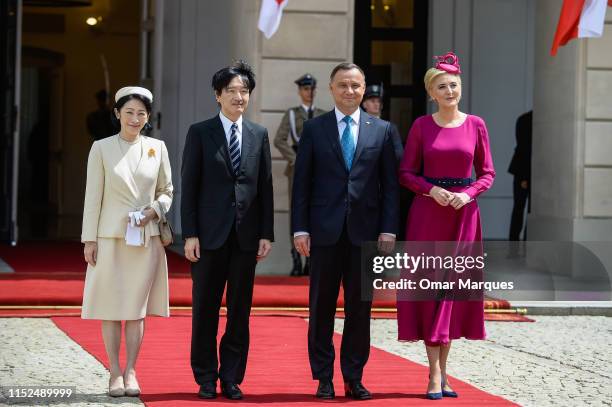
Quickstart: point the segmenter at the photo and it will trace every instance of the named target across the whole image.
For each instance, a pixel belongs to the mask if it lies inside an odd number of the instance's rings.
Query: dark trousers
[[[335,356],[333,341],[335,311],[341,281],[344,288],[345,320],[340,353],[340,361],[342,374],[345,381],[361,380],[364,367],[369,357],[370,343],[370,328],[371,300],[362,301],[360,264],[361,260],[360,247],[352,245],[345,228],[339,240],[334,246],[311,247],[311,260],[309,302],[309,314],[308,347],[310,364],[313,378],[317,380],[331,380],[333,376],[333,368]]]
[[[249,318],[252,300],[256,260],[256,251],[247,251],[240,249],[233,227],[229,236],[223,246],[215,250],[202,250],[199,262],[192,264],[191,273],[193,285],[192,292],[193,303],[191,357],[191,365],[195,379],[198,384],[215,381],[219,378],[225,382],[239,384],[244,380],[249,346]],[[217,357],[217,336],[220,306],[227,282],[226,304],[227,308],[227,321],[225,331],[219,346],[219,361]]]
[[[516,241],[520,240],[520,233],[523,228],[524,218],[524,212],[529,196],[530,188],[525,189],[520,186],[521,180],[515,176],[513,183],[513,192],[514,204],[512,212],[509,236],[509,241]]]

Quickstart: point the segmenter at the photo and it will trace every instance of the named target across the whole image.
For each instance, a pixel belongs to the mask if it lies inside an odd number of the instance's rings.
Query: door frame
[[[162,115],[162,81],[163,59],[163,38],[164,10],[165,0],[141,0],[140,48],[140,83],[144,86],[151,90],[154,96],[153,109],[151,116],[151,123],[153,126],[152,137],[161,138]]]
[[[3,62],[2,69],[7,78],[5,93],[3,99],[9,92],[9,101],[3,101],[4,129],[2,129],[3,142],[2,156],[3,171],[2,180],[2,190],[7,196],[3,197],[2,223],[0,227],[1,239],[8,242],[13,246],[17,245],[18,237],[18,225],[17,221],[18,201],[19,160],[20,140],[21,59],[22,27],[22,0],[4,0],[2,7],[2,13],[7,26],[2,37],[2,51],[9,59]],[[14,54],[12,59],[10,58],[12,46]],[[12,67],[8,68],[11,63]]]
[[[368,71],[371,65],[371,56],[372,52],[371,45],[371,40],[398,41],[410,40],[413,44],[413,64],[412,68],[414,81],[412,85],[398,85],[384,84],[383,105],[391,107],[390,101],[391,97],[410,97],[412,101],[412,118],[414,119],[426,113],[426,93],[421,81],[428,67],[427,61],[428,55],[428,40],[429,8],[428,1],[420,0],[414,0],[414,28],[376,28],[371,26],[372,17],[371,0],[355,0],[355,20],[354,43],[354,62],[363,68],[368,79]],[[390,110],[386,108],[383,112],[383,118],[388,118]]]

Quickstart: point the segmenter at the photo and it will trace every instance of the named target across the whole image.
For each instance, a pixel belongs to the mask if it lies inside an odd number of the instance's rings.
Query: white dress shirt
[[[219,114],[224,130],[226,138],[228,149],[230,145],[231,127],[234,123],[229,119],[221,112]],[[240,116],[238,120],[235,122],[237,126],[236,134],[238,141],[239,147],[239,151],[241,151],[242,145],[242,116]]]
[[[361,109],[358,109],[350,115],[351,119],[352,119],[350,123],[352,136],[353,136],[354,146],[356,147],[357,145],[359,130],[360,113]],[[340,111],[336,106],[334,109],[337,121],[338,130],[339,134],[339,141],[341,141],[342,135],[346,127],[346,124],[343,120],[346,115]]]

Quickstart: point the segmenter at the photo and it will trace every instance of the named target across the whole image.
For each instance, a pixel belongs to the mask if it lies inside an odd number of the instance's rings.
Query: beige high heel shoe
[[[125,389],[123,376],[118,376],[114,378],[112,376],[109,380],[109,388],[108,392],[109,396],[114,397],[121,397],[125,395]]]
[[[135,373],[131,376],[132,380],[128,380],[124,375],[125,391],[125,395],[129,397],[137,397],[139,396],[141,392]]]

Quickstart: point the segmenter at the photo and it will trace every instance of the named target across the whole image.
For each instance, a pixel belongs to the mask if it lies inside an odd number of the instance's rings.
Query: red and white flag
[[[259,30],[263,32],[265,37],[268,39],[277,31],[281,21],[283,10],[287,4],[288,0],[262,0],[258,24]]]
[[[612,0],[564,0],[551,51],[551,55],[556,55],[559,47],[568,43],[571,39],[578,38],[601,37],[603,32],[605,18],[607,6],[612,6]]]

